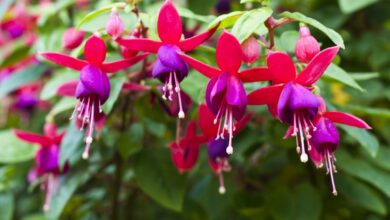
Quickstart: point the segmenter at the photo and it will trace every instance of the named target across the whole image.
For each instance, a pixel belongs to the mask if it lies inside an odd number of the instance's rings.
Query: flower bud
[[[251,65],[252,64],[259,58],[259,54],[260,48],[258,43],[254,37],[252,36],[250,37],[242,43],[241,47],[243,52],[243,60],[247,65]]]
[[[82,43],[84,36],[84,32],[78,30],[74,28],[68,28],[64,33],[62,40],[62,47],[66,49],[71,50],[76,48]]]
[[[124,28],[124,24],[120,17],[118,13],[114,8],[109,19],[106,26],[106,30],[109,35],[115,40],[123,34]]]
[[[297,58],[299,62],[309,63],[314,56],[320,51],[320,45],[316,39],[312,36],[308,27],[306,26],[301,26],[300,29],[300,36],[297,42],[295,49],[295,53]]]

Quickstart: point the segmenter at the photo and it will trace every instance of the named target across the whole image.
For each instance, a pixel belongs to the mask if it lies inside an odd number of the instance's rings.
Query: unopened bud
[[[258,43],[256,39],[252,36],[243,42],[241,46],[243,54],[243,61],[248,65],[250,65],[254,63],[259,57],[260,48]]]
[[[71,50],[76,48],[82,43],[84,36],[84,32],[78,30],[74,28],[68,28],[64,33],[62,40],[62,47],[66,49]]]
[[[106,30],[109,35],[115,40],[123,34],[124,28],[124,24],[120,17],[119,16],[118,12],[115,10],[113,10],[109,19],[106,26]]]
[[[295,49],[295,53],[297,58],[299,62],[309,63],[314,56],[320,51],[320,45],[316,39],[312,36],[308,27],[306,26],[301,26],[300,29],[300,36],[297,42]]]

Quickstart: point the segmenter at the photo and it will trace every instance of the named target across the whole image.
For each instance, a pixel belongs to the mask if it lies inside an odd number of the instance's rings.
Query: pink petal
[[[13,131],[17,138],[18,138],[29,143],[44,145],[50,145],[52,142],[53,141],[49,138],[45,136],[36,134],[35,133],[27,132],[20,130],[17,129],[13,129]]]
[[[199,124],[202,131],[204,135],[205,135],[209,138],[211,138],[215,137],[218,131],[218,127],[217,124],[213,124],[214,120],[215,117],[205,104],[200,104],[198,110],[199,120]]]
[[[127,48],[128,49],[136,51],[142,51],[146,52],[157,53],[158,50],[162,44],[162,42],[155,41],[147,39],[137,39],[131,38],[133,39],[126,39],[120,38],[116,40],[117,43]]]
[[[269,69],[269,70],[273,76],[273,82],[277,84],[278,83],[285,83],[294,80],[296,76],[296,69],[293,61],[286,53],[282,52],[270,52],[267,57],[267,65]]]
[[[179,48],[183,51],[190,51],[196,48],[197,47],[213,35],[216,30],[217,30],[218,26],[218,25],[211,29],[198,35],[192,37],[181,41],[178,44]]]
[[[252,82],[267,81],[272,80],[272,75],[268,69],[267,67],[258,67],[254,68],[248,69],[241,71],[238,75],[238,77],[244,82]]]
[[[160,38],[164,43],[177,44],[179,41],[181,37],[182,33],[182,24],[181,19],[176,9],[171,1],[172,0],[166,0],[164,4],[162,6],[159,13],[158,20],[157,29],[158,27],[158,34]]]
[[[308,86],[312,85],[314,83],[323,75],[325,71],[331,63],[334,58],[337,54],[339,50],[339,46],[334,46],[336,47],[331,47],[324,50],[320,52],[315,56],[313,58],[307,66],[299,75],[296,80],[296,82],[302,84],[300,85]]]
[[[74,81],[69,81],[63,84],[59,87],[57,88],[56,93],[56,94],[60,96],[73,97],[75,96],[75,93],[78,82],[78,80],[72,80]]]
[[[149,86],[145,86],[135,83],[128,82],[123,84],[123,88],[124,90],[133,91],[146,91],[150,90],[150,87]]]
[[[94,65],[99,66],[102,64],[105,59],[106,55],[106,47],[105,43],[100,37],[93,35],[87,39],[84,49],[84,55],[86,60],[90,63]]]
[[[69,56],[64,54],[51,52],[44,52],[39,54],[43,56],[43,57],[61,66],[67,67],[75,70],[80,71],[84,66],[88,64],[88,63],[82,60],[75,58]]]
[[[218,69],[203,63],[189,56],[182,53],[179,53],[179,56],[187,63],[192,67],[204,75],[209,78],[211,78],[220,74],[222,72]]]
[[[218,65],[222,71],[226,71],[232,74],[237,73],[241,65],[241,64],[243,57],[241,46],[237,39],[231,34],[225,31],[222,34],[219,38],[217,43],[216,50],[216,60]]]
[[[343,124],[360,128],[365,129],[371,129],[371,127],[363,120],[353,115],[347,113],[339,112],[325,112],[323,115],[323,117],[329,118],[332,122],[339,123]]]
[[[114,73],[121,70],[125,69],[133,65],[146,58],[149,54],[150,53],[146,53],[129,59],[126,59],[118,61],[103,63],[102,67],[105,72],[110,73]]]
[[[274,85],[258,89],[252,92],[247,96],[249,105],[258,105],[271,104],[277,102],[281,93],[283,89],[283,85],[281,84],[276,84],[278,85]]]
[[[289,126],[289,127],[284,135],[283,139],[287,139],[291,137],[294,132],[294,126]]]

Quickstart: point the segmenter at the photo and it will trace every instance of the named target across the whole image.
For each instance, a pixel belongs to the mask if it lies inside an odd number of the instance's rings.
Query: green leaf
[[[390,184],[388,184],[390,181],[390,177],[389,173],[374,167],[368,163],[360,159],[356,159],[350,156],[345,150],[339,149],[336,153],[337,163],[336,161],[336,166],[345,172],[355,177],[365,181],[369,183],[385,194],[390,199]]]
[[[126,160],[129,156],[134,154],[138,152],[142,149],[143,146],[144,128],[143,124],[139,123],[133,123],[129,129],[128,129],[119,137],[117,145],[118,146],[118,150],[120,153],[123,159]]]
[[[29,67],[28,67],[14,73],[10,76],[8,77],[0,83],[0,98],[1,98],[20,87],[24,85],[34,81],[41,77],[43,73],[48,69],[45,65],[34,65]]]
[[[370,133],[366,130],[358,128],[342,125],[344,126],[339,126],[347,133],[357,140],[366,151],[373,157],[377,155],[379,148],[379,143],[376,137]]]
[[[366,114],[375,117],[385,118],[390,119],[390,110],[385,108],[376,108],[364,106],[350,105],[343,105],[341,106],[344,110],[345,109],[348,111],[355,112],[359,114]]]
[[[50,206],[50,209],[47,214],[48,219],[52,219],[55,220],[59,218],[63,210],[67,203],[74,193],[78,187],[87,181],[90,177],[92,173],[96,171],[96,167],[93,167],[88,170],[84,170],[72,173],[72,172],[60,179],[61,183],[61,186],[57,192],[53,194],[52,199]]]
[[[16,163],[25,161],[30,160],[35,157],[34,156],[36,151],[37,151],[38,147],[34,145],[26,143],[18,139],[11,130],[2,130],[4,131],[0,131],[0,144],[1,142],[0,151],[0,163]]]
[[[282,13],[279,15],[286,18],[290,18],[295,20],[301,22],[308,24],[318,29],[328,36],[334,43],[344,49],[345,47],[342,37],[335,31],[325,26],[321,23],[314,19],[306,16],[298,12],[294,12],[292,13],[287,11]]]
[[[342,12],[346,14],[352,13],[363,8],[368,6],[374,3],[378,2],[378,0],[338,0],[339,5]]]
[[[229,12],[231,13],[221,15],[216,18],[209,24],[208,28],[210,29],[214,27],[219,24],[218,29],[221,29],[230,27],[238,20],[240,16],[244,14],[244,12],[242,11],[236,11],[232,12]]]
[[[105,30],[106,24],[109,19],[110,15],[110,13],[101,13],[97,15],[92,19],[84,21],[83,23],[78,25],[78,29],[89,32],[94,32],[98,31]],[[127,13],[122,11],[118,11],[119,15],[124,23],[124,25],[128,30],[132,30],[134,29],[137,22],[137,18],[135,14],[133,13]]]
[[[60,154],[60,164],[62,168],[67,160],[68,161],[72,164],[73,164],[81,158],[80,150],[81,144],[83,138],[83,134],[80,130],[75,124],[75,120],[72,120],[68,127],[61,143]]]
[[[58,16],[61,11],[71,6],[75,3],[75,0],[61,0],[63,1],[58,1],[53,4],[49,7],[48,6],[48,10],[46,10],[42,13],[40,15],[38,21],[38,25],[41,26],[45,25],[47,21],[48,21],[55,16]]]
[[[264,24],[265,21],[270,17],[272,13],[272,9],[271,9],[267,7],[263,7],[261,8],[252,10],[244,13],[243,15],[238,18],[234,25],[232,29],[232,34],[236,36],[240,43],[241,43],[254,33],[259,29],[263,29],[266,28]]]
[[[283,49],[284,50],[291,53],[294,53],[295,49],[296,42],[298,41],[299,37],[299,32],[297,31],[286,31],[282,33],[280,39],[280,45]]]
[[[74,108],[77,102],[76,98],[68,97],[64,97],[53,106],[51,110],[46,117],[47,122],[48,121],[52,121],[57,114],[58,116],[58,114],[71,109]],[[68,116],[71,117],[71,115]]]
[[[15,0],[4,0],[0,6],[0,21],[2,21],[4,16],[4,15],[9,7],[14,1]]]
[[[338,191],[350,200],[351,202],[356,204],[371,211],[375,212],[379,214],[384,215],[388,212],[385,204],[378,193],[374,191],[369,187],[362,183],[345,175],[339,175],[337,179],[337,183]]]
[[[179,212],[182,208],[185,189],[185,180],[184,176],[179,174],[177,170],[173,167],[168,150],[163,148],[158,148],[154,147],[153,149],[149,149],[145,148],[135,159],[134,167],[136,179],[141,189],[148,195],[163,206],[169,209]]]
[[[21,45],[17,47],[6,57],[6,58],[2,60],[0,64],[0,68],[11,66],[19,62],[28,56],[30,51],[31,47],[27,45]]]
[[[338,66],[332,63],[325,72],[323,76],[325,77],[323,78],[328,78],[333,79],[344,84],[356,89],[361,90],[359,91],[364,91],[364,90],[348,73],[344,70]]]
[[[72,80],[76,80],[80,78],[79,73],[66,69],[62,69],[58,71],[57,71],[55,75],[50,78],[45,84],[41,92],[40,97],[43,100],[47,100],[55,96],[56,96],[56,92],[59,87],[63,84]]]
[[[122,74],[118,73],[114,78],[110,80],[111,87],[110,91],[110,95],[108,99],[104,104],[102,107],[104,113],[108,114],[110,113],[122,90],[123,85],[127,79],[125,74]]]
[[[371,80],[369,79],[379,78],[380,76],[380,74],[376,72],[353,72],[355,73],[350,73],[351,77],[355,80],[360,81]]]
[[[202,15],[198,15],[193,12],[190,10],[186,8],[182,7],[177,7],[177,9],[181,17],[183,17],[194,20],[199,21],[205,23],[210,23],[214,18],[215,20],[215,16],[209,15],[208,16]]]
[[[103,14],[107,14],[111,12],[113,7],[117,8],[121,8],[124,9],[126,5],[126,3],[120,2],[118,3],[111,4],[97,10],[93,11],[89,13],[84,17],[81,20],[76,27],[77,29],[81,29],[79,28],[85,25],[84,24],[89,22],[96,18],[97,17]]]
[[[204,99],[205,93],[205,88],[208,82],[208,78],[194,71],[190,71],[190,72],[189,76],[184,79],[181,83],[181,87],[183,90],[185,92],[190,96],[195,103],[202,103]]]
[[[13,219],[14,207],[14,197],[12,193],[8,192],[4,192],[0,193],[0,215],[0,220],[11,220]]]

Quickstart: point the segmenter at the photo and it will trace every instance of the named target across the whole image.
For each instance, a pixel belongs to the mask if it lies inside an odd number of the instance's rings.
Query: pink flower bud
[[[66,49],[71,50],[76,48],[82,43],[84,36],[84,32],[78,30],[74,28],[70,28],[65,31],[65,32],[62,39],[62,47]]]
[[[241,47],[243,52],[243,60],[247,65],[251,65],[252,64],[259,58],[259,54],[260,48],[258,43],[254,37],[252,36],[250,37],[242,43]]]
[[[310,34],[310,29],[306,26],[301,26],[300,29],[300,37],[297,42],[295,49],[295,53],[297,58],[299,62],[309,63],[314,56],[320,51],[320,45],[316,39]]]
[[[115,40],[123,34],[124,28],[124,24],[120,17],[119,16],[118,12],[115,10],[113,10],[109,19],[106,26],[106,30],[109,35]]]

